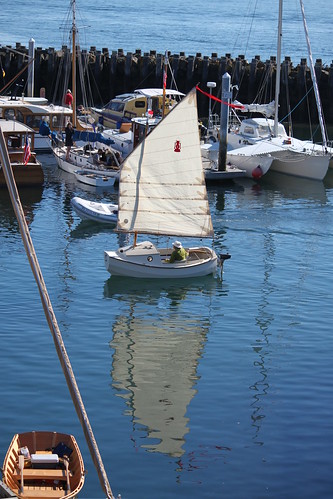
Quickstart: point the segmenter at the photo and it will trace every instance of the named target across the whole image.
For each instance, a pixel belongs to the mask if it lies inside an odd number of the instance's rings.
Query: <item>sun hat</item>
[[[182,246],[182,245],[180,241],[176,240],[175,242],[174,240],[173,246],[176,248],[180,249]]]

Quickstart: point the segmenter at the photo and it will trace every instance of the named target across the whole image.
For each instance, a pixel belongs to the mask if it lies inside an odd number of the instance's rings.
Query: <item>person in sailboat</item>
[[[73,96],[70,89],[67,89],[67,92],[66,92],[64,104],[71,109],[72,108],[73,100]]]
[[[69,156],[70,150],[73,145],[73,141],[74,129],[72,123],[69,121],[66,126],[65,129],[65,145],[67,148],[66,154],[66,158],[67,162],[69,160]]]
[[[173,263],[177,261],[182,261],[187,259],[188,254],[184,248],[183,247],[181,242],[177,240],[178,241],[174,241],[173,246],[173,252],[172,252],[170,257],[167,261],[167,263]]]

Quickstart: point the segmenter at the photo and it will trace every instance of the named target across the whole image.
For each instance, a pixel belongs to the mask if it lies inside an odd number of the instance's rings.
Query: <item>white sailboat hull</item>
[[[264,157],[270,157],[271,161],[270,170],[298,177],[320,180],[323,180],[327,172],[331,158],[331,154],[322,147],[309,141],[303,141],[299,139],[288,137],[286,133],[280,135],[276,137],[262,137],[250,138],[240,133],[249,121],[253,130],[259,129],[261,125],[262,119],[255,118],[250,120],[243,120],[240,132],[230,132],[228,136],[231,144],[236,148],[232,150],[231,154],[243,154],[248,155],[250,151],[255,151],[257,155]]]
[[[86,169],[88,165],[88,159],[82,156],[77,155],[71,152],[70,155],[70,161],[66,161],[66,153],[64,148],[57,147],[53,149],[53,151],[59,168],[68,173],[73,173],[78,170],[78,168]]]
[[[170,256],[172,250],[166,248],[158,249],[150,242],[146,241],[133,246],[129,246],[121,248],[116,251],[105,251],[104,256],[105,264],[107,271],[114,275],[138,278],[185,278],[207,276],[216,272],[218,261],[215,251],[207,247],[202,247],[186,248],[190,256],[186,260],[173,263],[169,263],[166,261]]]
[[[227,151],[227,163],[240,169],[244,172],[244,176],[251,178],[258,178],[267,173],[270,168],[274,158],[269,155],[264,155],[257,154],[254,147],[249,146],[247,147],[239,148]],[[219,149],[218,143],[208,143],[201,146],[202,157],[214,162],[217,166]]]
[[[275,157],[270,170],[302,178],[317,180],[323,180],[328,170],[330,160],[330,156],[328,155],[305,154],[290,150],[288,150],[282,153],[274,153]]]
[[[75,153],[75,149],[71,151],[69,157],[69,161],[66,160],[66,153],[65,148],[57,147],[53,149],[53,152],[59,168],[68,173],[75,174],[80,169],[87,173],[97,173],[102,174],[107,177],[111,177],[117,180],[119,176],[119,170],[110,168],[99,167],[98,165],[94,165],[91,159],[91,155],[86,155],[82,153],[82,149]]]

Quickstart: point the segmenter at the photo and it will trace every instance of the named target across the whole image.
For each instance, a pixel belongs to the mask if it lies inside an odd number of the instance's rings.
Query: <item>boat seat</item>
[[[24,481],[29,480],[58,480],[65,481],[67,480],[66,473],[66,469],[45,469],[25,468],[23,471],[23,475]],[[20,479],[20,471],[14,474],[14,478]]]
[[[30,490],[28,489],[23,492],[24,493],[20,492],[20,497],[24,498],[25,499],[48,499],[52,498],[59,499],[60,495],[62,497],[66,495],[68,493],[64,490],[61,490],[57,488],[53,489],[48,487],[43,490],[39,490],[34,488]]]

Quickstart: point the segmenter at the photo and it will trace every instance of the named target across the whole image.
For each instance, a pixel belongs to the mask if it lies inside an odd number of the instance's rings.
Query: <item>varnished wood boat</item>
[[[44,181],[44,175],[41,163],[38,160],[34,151],[34,130],[22,123],[14,121],[0,119],[0,127],[3,133],[11,164],[17,187],[18,186],[31,186],[42,185]],[[27,136],[30,141],[30,147],[31,153],[29,158],[25,164],[25,143]],[[0,160],[0,187],[6,187],[6,183]]]
[[[3,469],[3,482],[21,499],[64,499],[75,498],[83,487],[85,476],[84,465],[80,450],[75,439],[72,435],[49,431],[33,431],[24,433],[16,434],[13,438],[4,460]]]

